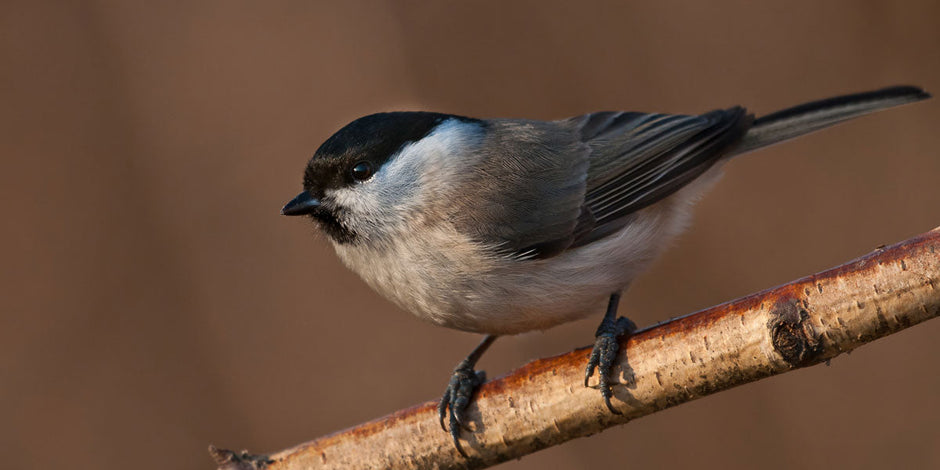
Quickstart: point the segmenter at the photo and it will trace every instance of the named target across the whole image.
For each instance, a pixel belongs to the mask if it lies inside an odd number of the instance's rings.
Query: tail
[[[931,98],[930,94],[917,87],[909,86],[896,86],[878,90],[830,98],[803,104],[776,112],[756,119],[751,127],[732,153],[736,155],[744,153],[822,129],[835,124],[883,109]]]

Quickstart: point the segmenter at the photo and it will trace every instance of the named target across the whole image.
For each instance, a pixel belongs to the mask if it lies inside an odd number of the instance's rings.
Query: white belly
[[[493,257],[471,243],[453,243],[457,234],[423,232],[429,236],[420,240],[403,237],[380,251],[358,246],[336,245],[338,256],[374,289],[418,317],[442,326],[479,333],[503,335],[547,328],[602,312],[610,295],[623,289],[644,270],[670,238],[679,231],[684,220],[673,211],[645,210],[638,214],[644,223],[632,223],[619,232],[604,239],[543,260],[515,260]]]

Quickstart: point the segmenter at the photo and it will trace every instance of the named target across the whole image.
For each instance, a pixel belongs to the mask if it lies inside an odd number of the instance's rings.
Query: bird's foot
[[[625,317],[614,318],[606,316],[597,330],[595,343],[586,368],[584,384],[587,388],[590,379],[596,368],[599,376],[599,388],[604,399],[607,407],[614,414],[622,414],[611,405],[612,390],[611,385],[613,381],[612,370],[619,348],[619,337],[632,334],[637,329],[635,324],[629,319]]]
[[[455,369],[438,407],[439,417],[442,429],[448,430],[444,423],[449,411],[449,430],[458,452],[466,458],[468,458],[459,441],[460,428],[470,430],[466,424],[466,416],[465,412],[477,388],[486,381],[486,375],[484,371],[475,371],[469,361],[464,360]]]

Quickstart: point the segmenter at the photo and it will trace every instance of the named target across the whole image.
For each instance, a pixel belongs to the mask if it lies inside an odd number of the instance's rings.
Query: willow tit
[[[473,366],[496,337],[543,329],[584,317],[607,306],[585,374],[585,384],[597,368],[601,393],[610,411],[620,414],[611,404],[611,369],[618,350],[618,338],[636,328],[627,318],[617,318],[618,297],[687,224],[693,203],[719,176],[721,166],[729,158],[881,109],[929,98],[920,88],[901,86],[807,103],[756,119],[740,106],[691,116],[626,112],[598,112],[555,121],[512,119],[480,119],[426,112],[394,112],[369,115],[349,123],[322,144],[306,166],[302,192],[282,209],[282,215],[309,216],[328,236],[341,260],[377,291],[420,318],[442,326],[486,335],[482,343],[455,369],[439,407],[442,428],[449,409],[449,429],[458,450],[465,455],[458,438],[473,391],[486,379]]]

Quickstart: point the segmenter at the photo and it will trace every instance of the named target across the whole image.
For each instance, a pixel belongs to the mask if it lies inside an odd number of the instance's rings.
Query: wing
[[[584,206],[592,217],[581,216],[582,220],[593,220],[591,227],[577,227],[578,235],[570,246],[580,246],[603,237],[618,229],[629,220],[627,216],[674,193],[702,174],[724,155],[729,147],[740,140],[751,125],[754,118],[739,106],[725,110],[718,110],[696,116],[653,114],[630,112],[603,112],[574,117],[562,122],[579,130],[581,139],[589,146],[591,152]]]
[[[576,238],[576,229],[582,222],[583,207],[589,164],[590,147],[582,141],[576,128],[554,122],[498,119],[485,121],[486,130],[484,140],[473,156],[474,166],[461,175],[456,197],[448,209],[458,230],[495,249],[502,255],[524,258],[550,257],[569,247]]]
[[[672,194],[711,167],[730,145],[741,139],[753,120],[742,107],[693,116],[669,115],[626,112],[599,112],[559,121],[487,120],[486,141],[474,161],[479,162],[462,182],[473,197],[456,202],[452,209],[457,227],[475,239],[496,247],[500,254],[525,259],[551,257],[569,248],[583,245],[608,235],[629,221],[629,215]]]

